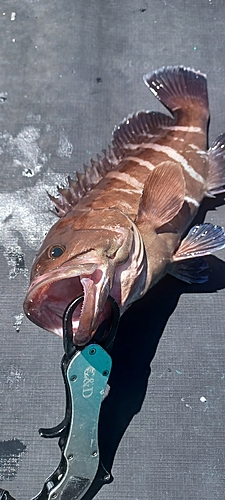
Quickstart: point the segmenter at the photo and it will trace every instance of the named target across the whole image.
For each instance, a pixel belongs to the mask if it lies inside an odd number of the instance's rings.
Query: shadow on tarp
[[[150,365],[167,322],[176,307],[180,297],[184,293],[213,293],[220,289],[225,288],[225,263],[216,257],[210,256],[206,258],[209,268],[209,281],[200,285],[190,285],[168,275],[152,289],[140,300],[133,304],[121,319],[112,353],[112,370],[109,382],[111,388],[108,396],[102,405],[99,426],[99,444],[101,460],[107,471],[111,471],[115,454],[122,437],[134,415],[140,411],[146,393],[150,371]],[[83,500],[90,500],[95,496],[103,484],[96,480]]]
[[[159,342],[169,318],[174,311],[181,295],[189,293],[214,293],[221,289],[225,288],[225,262],[214,256],[205,257],[208,264],[208,281],[203,284],[188,284],[168,275],[151,289],[142,299],[134,303],[130,309],[122,316],[111,355],[113,363],[109,381],[110,391],[102,405],[99,424],[99,445],[101,462],[110,474],[116,452],[123,435],[132,419],[141,409],[146,393],[150,371],[150,366],[155,354]],[[191,226],[207,220],[207,210],[215,211],[217,207],[224,205],[224,193],[213,199],[204,199],[196,217]],[[102,469],[100,469],[95,480],[83,500],[91,500],[105,483],[102,479]]]
[[[110,381],[111,389],[108,397],[102,407],[102,412],[100,424],[100,446],[104,445],[102,452],[102,458],[105,466],[111,468],[114,455],[122,436],[134,415],[140,411],[146,392],[151,362],[154,357],[158,344],[169,318],[175,309],[182,293],[212,293],[221,288],[225,288],[225,263],[215,257],[211,257],[207,259],[210,267],[210,278],[207,283],[200,285],[190,285],[183,283],[172,277],[168,276],[160,282],[140,301],[134,304],[130,310],[122,317],[112,355],[113,365]]]

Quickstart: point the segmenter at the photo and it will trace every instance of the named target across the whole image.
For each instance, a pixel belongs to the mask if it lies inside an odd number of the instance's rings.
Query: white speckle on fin
[[[149,73],[143,77],[145,84],[149,87],[152,92],[166,107],[172,111],[185,108],[187,106],[199,106],[202,108],[202,112],[208,111],[208,99],[206,75],[192,69],[181,66],[169,67],[164,67],[152,73]]]
[[[208,182],[208,190],[207,194],[212,196],[220,193],[225,192],[225,134],[222,134],[214,141],[208,152],[209,158],[209,175],[207,180]]]
[[[225,247],[225,234],[223,229],[219,226],[215,226],[209,223],[205,223],[200,225],[195,225],[189,232],[182,242],[180,246],[174,256],[172,261],[177,261],[208,255],[212,253]]]

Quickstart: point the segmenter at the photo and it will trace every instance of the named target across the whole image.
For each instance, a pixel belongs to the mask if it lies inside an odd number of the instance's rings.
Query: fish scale
[[[68,304],[83,292],[83,303],[73,320],[73,339],[75,344],[84,345],[90,341],[99,325],[112,314],[108,300],[109,295],[117,302],[121,315],[135,301],[140,298],[165,275],[169,273],[187,282],[203,282],[208,278],[201,273],[206,269],[201,260],[194,265],[191,259],[202,257],[225,246],[225,235],[222,228],[206,223],[194,226],[184,238],[187,230],[196,214],[204,197],[212,196],[225,191],[225,134],[221,135],[207,151],[207,130],[209,114],[206,76],[197,71],[182,67],[168,67],[144,76],[144,82],[154,94],[170,112],[172,116],[157,112],[141,111],[128,117],[114,130],[112,144],[107,150],[103,151],[103,156],[91,161],[91,167],[86,166],[83,173],[77,173],[77,180],[68,179],[69,187],[58,188],[58,197],[50,196],[55,205],[59,218],[46,237],[33,263],[30,286],[24,304],[24,310],[30,320],[49,331],[62,334],[61,318]]]

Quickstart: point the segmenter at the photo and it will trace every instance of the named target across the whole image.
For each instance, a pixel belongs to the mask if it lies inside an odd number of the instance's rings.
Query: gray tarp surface
[[[0,445],[0,487],[8,489],[17,500],[28,500],[37,494],[46,478],[58,464],[60,456],[57,440],[43,440],[38,435],[38,427],[56,425],[64,416],[65,397],[59,362],[63,352],[61,339],[31,324],[23,315],[22,304],[28,284],[32,260],[46,232],[55,219],[45,190],[55,193],[56,183],[63,183],[67,175],[73,173],[109,144],[112,130],[130,113],[143,109],[162,109],[142,82],[142,74],[165,65],[184,65],[207,72],[211,115],[209,143],[225,130],[224,98],[225,94],[225,3],[220,0],[54,0],[1,0],[0,11],[0,239],[1,248],[0,271],[1,278]],[[225,251],[221,251],[218,256],[209,258],[209,282],[203,285],[188,285],[168,276],[140,302],[135,304],[122,319],[114,351],[110,395],[103,404],[100,433],[102,454],[107,466],[112,466],[114,481],[97,492],[96,500],[222,500],[224,496],[224,401],[225,367],[224,363],[225,285]],[[224,225],[225,210],[222,196],[205,204],[197,219]]]

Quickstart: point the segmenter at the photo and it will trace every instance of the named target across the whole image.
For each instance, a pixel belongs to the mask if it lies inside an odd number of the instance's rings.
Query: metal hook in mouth
[[[73,340],[73,336],[72,317],[75,310],[78,306],[84,299],[84,295],[80,295],[80,296],[73,300],[68,306],[64,312],[63,319],[63,338],[64,348],[65,354],[69,357],[74,354],[74,352],[78,349],[76,345],[74,344]]]
[[[120,317],[120,312],[119,307],[115,299],[114,299],[109,295],[107,299],[110,303],[112,311],[112,314],[110,319],[111,321],[108,327],[103,328],[104,324],[104,322],[99,326],[92,340],[93,342],[93,340],[100,344],[107,352],[110,352],[114,342],[119,323]]]
[[[84,295],[80,295],[69,304],[64,313],[63,318],[63,338],[65,354],[70,357],[78,350],[82,350],[89,343],[98,342],[105,350],[109,351],[113,344],[118,326],[120,317],[120,312],[119,307],[116,301],[109,295],[107,299],[110,303],[112,311],[111,322],[108,329],[102,327],[103,323],[99,326],[93,337],[89,342],[83,346],[76,346],[73,341],[73,336],[72,317],[75,310],[78,306],[84,299]]]

